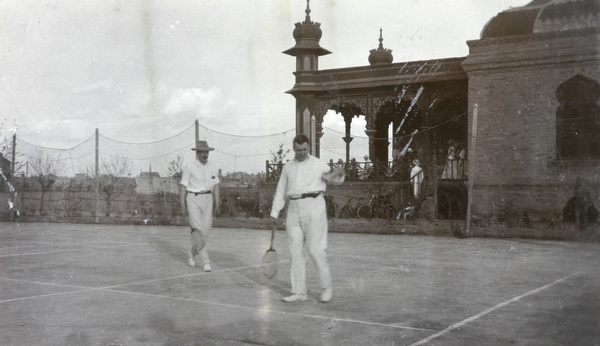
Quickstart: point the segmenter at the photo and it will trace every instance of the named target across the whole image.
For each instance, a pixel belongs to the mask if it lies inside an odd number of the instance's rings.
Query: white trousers
[[[327,221],[325,201],[322,195],[315,198],[308,198],[289,201],[286,222],[286,230],[291,257],[291,292],[294,294],[307,294],[306,279],[306,261],[304,251],[305,244],[309,256],[315,264],[321,288],[327,288],[332,285],[332,281],[330,271],[326,254],[328,225]]]
[[[204,240],[205,246],[201,249],[199,253],[202,263],[203,264],[210,263],[206,244],[208,243],[208,239],[212,232],[213,215],[213,198],[212,194],[203,194],[195,195],[192,193],[187,193],[186,200],[190,227],[200,230]],[[192,245],[194,241],[192,238]]]

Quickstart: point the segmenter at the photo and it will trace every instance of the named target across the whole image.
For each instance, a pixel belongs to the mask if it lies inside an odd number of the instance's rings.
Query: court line
[[[66,249],[46,251],[32,252],[26,253],[12,254],[0,255],[0,258],[9,257],[26,256],[33,255],[46,254],[66,252],[87,251],[92,251],[109,250],[122,248],[127,247],[131,247],[144,246],[148,244],[143,243],[138,244],[118,245],[111,246],[99,247],[83,247],[70,249]]]
[[[422,328],[403,326],[399,323],[387,324],[357,320],[305,314],[295,313],[291,313],[287,311],[280,311],[261,308],[243,306],[216,302],[203,300],[198,300],[187,298],[174,297],[155,294],[151,294],[138,292],[119,290],[116,288],[138,284],[142,284],[170,279],[172,278],[162,278],[141,282],[118,285],[94,289],[95,290],[99,290],[122,293],[133,295],[149,296],[154,297],[159,297],[165,299],[171,299],[188,301],[238,309],[240,308],[253,311],[262,311],[270,313],[283,314],[318,319],[322,319],[330,321],[345,322],[369,325],[399,329],[414,330],[432,332],[435,330]],[[215,271],[214,273],[223,272],[228,272],[243,276],[237,273],[237,270],[260,267],[261,263],[256,265],[239,267],[233,268],[223,268],[225,269]],[[187,277],[204,274],[208,273],[202,273],[191,274],[179,277]],[[252,281],[244,276],[242,277],[248,281]],[[289,262],[289,260],[284,260],[279,262]]]
[[[68,291],[71,292],[79,292],[82,290],[87,290],[91,291],[96,290],[113,290],[117,291],[116,288],[152,283],[169,280],[174,280],[202,275],[208,275],[209,273],[202,271],[198,272],[170,277],[160,278],[149,280],[125,283],[114,285],[98,287],[86,286],[73,285],[49,282],[42,282],[27,280],[0,277],[0,281],[2,280],[26,283],[31,284],[44,285],[73,288],[78,289],[78,291]],[[234,268],[227,268],[213,271],[212,274],[232,272],[235,272],[235,270],[255,268],[262,265],[258,264],[257,265],[245,266]],[[20,299],[43,297],[44,295],[34,296],[19,298]],[[0,301],[1,304],[6,301]]]
[[[200,303],[237,309],[243,309],[253,311],[259,311],[283,315],[310,318],[331,321],[344,322],[368,325],[399,329],[415,330],[432,332],[434,330],[428,329],[403,326],[396,324],[386,324],[374,322],[363,321],[351,319],[331,317],[319,315],[314,315],[297,313],[286,311],[281,311],[256,307],[251,307],[210,301],[168,296],[155,294],[127,291],[116,290],[112,289],[107,289],[103,291],[128,294],[130,295],[143,296],[158,298],[175,300],[189,302]]]
[[[0,277],[0,281],[4,280],[6,281],[10,281],[23,283],[30,284],[42,285],[51,286],[63,287],[72,288],[80,290],[89,290],[94,288],[92,287],[85,286],[71,285],[58,283],[48,282],[41,282],[28,280],[16,279],[10,278]],[[5,301],[0,301],[1,304]]]
[[[226,269],[215,270],[211,272],[206,272],[202,271],[190,274],[182,275],[171,277],[161,278],[149,280],[121,284],[96,288],[100,290],[105,289],[109,290],[121,287],[151,283],[168,280],[173,280],[195,276],[202,275],[213,275],[217,273],[221,273],[221,272],[225,273],[233,269],[224,268]],[[256,265],[237,267],[232,270],[246,269],[258,267],[261,265],[259,264]]]
[[[0,301],[0,304],[26,300],[33,299],[48,297],[53,296],[63,295],[67,294],[76,293],[88,292],[94,289],[81,289],[79,290],[69,291],[50,293],[41,295],[24,297],[9,299]]]
[[[584,272],[578,272],[557,280],[546,285],[542,286],[506,301],[502,302],[477,314],[452,325],[441,331],[421,340],[409,345],[409,346],[413,346],[422,345],[434,339],[477,319],[491,312],[521,299],[528,296],[539,292],[543,290],[568,279],[574,276],[582,274]]]
[[[144,296],[207,304],[217,306],[254,311],[261,311],[270,313],[331,321],[352,323],[390,328],[431,332],[435,330],[422,328],[403,326],[400,323],[388,324],[351,319],[331,317],[319,315],[302,314],[261,308],[259,307],[251,307],[210,301],[200,300],[137,292],[124,290],[119,290],[118,288],[137,284],[141,284],[166,280],[171,280],[184,277],[189,277],[209,274],[204,272],[190,274],[168,278],[164,278],[117,285],[101,287],[90,287],[52,283],[6,278],[0,278],[2,280],[16,281],[33,284],[56,286],[63,287],[76,288],[76,290],[61,292],[50,293],[41,295],[31,296],[9,299],[0,301],[0,304],[33,299],[76,293],[81,293],[98,291],[118,293],[139,296]],[[235,269],[227,268],[222,270],[218,270],[212,273],[224,272],[222,273],[233,272],[236,270],[258,267],[261,265],[253,265],[234,268]]]

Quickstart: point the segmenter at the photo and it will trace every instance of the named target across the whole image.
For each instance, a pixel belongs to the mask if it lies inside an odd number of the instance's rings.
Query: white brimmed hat
[[[199,140],[196,145],[196,147],[191,149],[191,150],[196,151],[211,151],[215,149],[213,148],[208,146],[207,141]]]

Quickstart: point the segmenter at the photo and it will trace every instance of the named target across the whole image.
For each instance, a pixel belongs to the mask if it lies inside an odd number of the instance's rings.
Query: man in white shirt
[[[276,223],[282,208],[288,203],[286,222],[286,229],[291,257],[291,296],[282,299],[286,302],[307,301],[306,266],[304,252],[304,243],[307,250],[316,267],[322,291],[321,302],[329,302],[332,298],[332,281],[326,254],[328,225],[326,211],[326,204],[323,195],[327,182],[335,184],[341,184],[345,176],[344,170],[330,167],[327,163],[309,154],[310,146],[308,136],[301,134],[294,138],[293,147],[295,158],[284,165],[277,187],[270,216],[272,223]]]
[[[196,160],[184,168],[180,184],[180,200],[182,211],[182,215],[188,214],[191,231],[192,248],[189,253],[188,263],[191,267],[195,267],[195,256],[199,254],[202,262],[204,271],[211,272],[211,267],[206,245],[209,236],[212,229],[213,215],[213,202],[217,213],[220,207],[218,170],[216,166],[208,162],[209,151],[215,150],[208,146],[206,141],[200,140],[192,150],[196,151]]]

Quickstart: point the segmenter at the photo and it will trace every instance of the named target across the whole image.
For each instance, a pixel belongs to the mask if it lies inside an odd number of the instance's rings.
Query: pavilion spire
[[[311,21],[310,17],[310,13],[311,11],[309,6],[310,0],[307,0],[307,7],[305,11],[306,15],[305,19],[305,23],[310,23]]]

